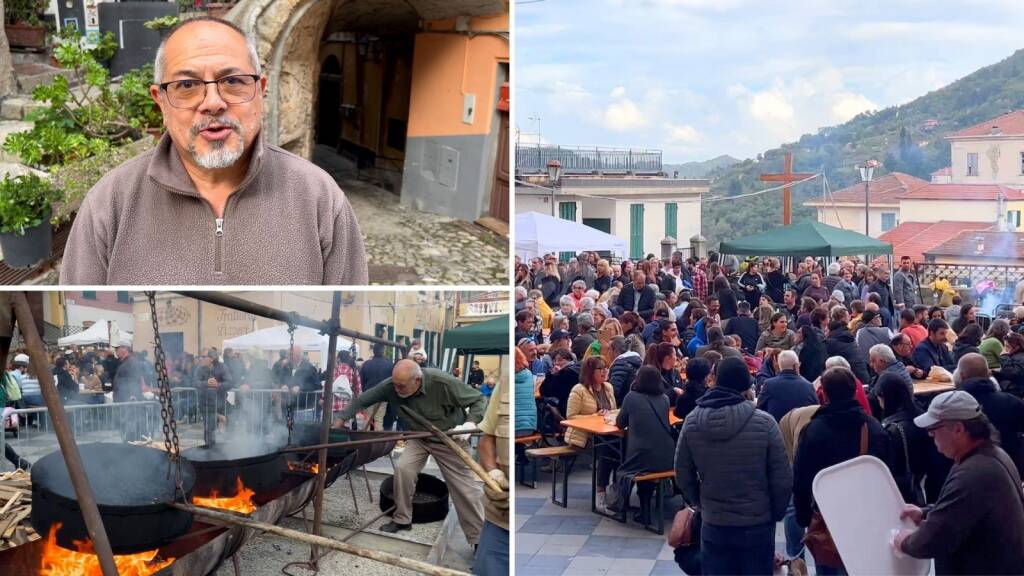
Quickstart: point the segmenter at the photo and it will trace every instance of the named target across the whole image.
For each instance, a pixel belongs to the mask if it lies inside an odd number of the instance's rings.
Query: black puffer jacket
[[[642,358],[635,352],[629,350],[615,359],[610,367],[608,380],[612,385],[615,391],[616,405],[622,406],[625,395],[629,392],[637,371],[642,364]]]
[[[792,474],[778,425],[769,414],[756,409],[737,392],[720,386],[709,390],[697,403],[697,407],[686,419],[676,447],[675,466],[677,481],[687,502],[701,506],[704,521],[717,526],[750,526],[780,521],[784,516],[791,493]]]
[[[842,322],[836,322],[829,325],[829,334],[826,340],[826,350],[829,357],[836,356],[841,356],[846,359],[855,375],[863,385],[871,382],[866,360],[856,342],[853,334],[849,330],[846,324]]]
[[[1024,351],[1010,355],[1004,354],[1000,356],[1000,360],[1001,366],[999,374],[999,378],[1000,384],[1003,390],[1020,398],[1024,398]]]
[[[793,470],[794,474],[793,495],[797,522],[802,526],[809,526],[813,510],[812,484],[816,474],[827,467],[858,457],[860,450],[861,427],[866,422],[868,427],[868,446],[867,453],[889,464],[890,452],[888,435],[877,420],[866,415],[855,399],[829,403],[818,410],[801,433],[794,460]]]
[[[995,384],[988,378],[973,378],[961,383],[960,388],[974,397],[981,406],[983,412],[991,422],[1000,435],[1000,445],[1016,464],[1019,472],[1024,471],[1024,455],[1022,451],[1021,435],[1024,431],[1024,401],[1016,397],[996,389]]]
[[[957,340],[953,345],[952,354],[954,365],[958,364],[960,359],[965,355],[969,353],[980,353],[979,348],[975,345],[969,344],[961,340]]]

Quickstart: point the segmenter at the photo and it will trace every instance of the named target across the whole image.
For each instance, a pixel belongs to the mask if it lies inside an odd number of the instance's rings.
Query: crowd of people
[[[563,263],[553,254],[517,263],[515,333],[516,351],[516,436],[543,433],[549,440],[584,448],[593,440],[585,433],[560,421],[617,411],[616,422],[626,430],[623,455],[602,444],[597,454],[596,502],[599,513],[628,509],[628,479],[636,474],[674,470],[677,489],[701,517],[698,545],[676,549],[676,560],[690,574],[771,574],[775,563],[801,561],[810,549],[819,574],[844,574],[842,559],[827,544],[830,538],[810,489],[816,473],[830,466],[869,453],[886,463],[908,508],[904,514],[920,527],[894,541],[894,553],[936,559],[937,574],[1015,573],[1024,565],[1024,505],[1020,477],[1024,467],[1024,304],[1018,300],[1011,319],[993,319],[985,329],[976,307],[938,285],[937,305],[926,305],[921,285],[910,258],[903,258],[891,278],[888,266],[847,257],[826,264],[809,257],[785,270],[778,258],[709,257],[629,260],[614,264],[589,251]],[[948,382],[955,391],[915,396],[915,381]],[[640,486],[637,522],[650,522],[650,490]],[[775,523],[785,527],[786,558],[774,555]],[[994,505],[1005,524],[990,524]],[[683,423],[669,427],[669,407]],[[993,503],[973,506],[988,490]]]

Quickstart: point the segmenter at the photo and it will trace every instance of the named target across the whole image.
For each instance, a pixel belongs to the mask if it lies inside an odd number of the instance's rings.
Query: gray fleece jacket
[[[719,387],[710,389],[697,403],[697,408],[687,416],[677,443],[675,460],[676,480],[688,504],[700,506],[703,520],[713,525],[737,527],[751,526],[780,521],[784,516],[792,490],[792,471],[778,425],[771,415],[754,407],[734,391]]]
[[[216,218],[209,204],[199,195],[169,136],[165,134],[156,148],[129,161],[107,174],[89,191],[77,215],[65,250],[60,281],[64,285],[360,285],[368,282],[367,264],[360,230],[350,204],[333,179],[317,166],[280,148],[264,144],[262,133],[255,139],[247,174],[238,188],[228,199],[222,219]]]

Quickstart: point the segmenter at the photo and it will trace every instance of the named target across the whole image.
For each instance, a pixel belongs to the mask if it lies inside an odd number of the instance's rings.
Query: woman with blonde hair
[[[598,414],[605,416],[617,408],[613,387],[607,380],[609,369],[604,359],[599,356],[593,356],[583,360],[580,377],[580,383],[573,387],[568,398],[566,415],[569,420]],[[610,450],[606,450],[607,446],[599,446],[597,452],[596,507],[599,512],[606,513],[606,489],[612,472],[618,464]],[[590,440],[590,433],[568,426],[564,439],[567,444],[581,448],[585,448]]]
[[[540,288],[543,298],[550,308],[554,309],[559,307],[559,300],[562,295],[562,289],[561,278],[556,261],[547,261],[541,274]]]
[[[623,336],[623,331],[621,325],[618,320],[611,318],[604,321],[598,332],[598,337],[587,349],[584,356],[584,359],[594,356],[601,356],[609,367],[614,360],[609,343],[611,339],[617,336]]]
[[[593,286],[599,293],[604,294],[611,286],[613,281],[612,270],[608,261],[604,259],[599,259],[596,264],[596,275]]]

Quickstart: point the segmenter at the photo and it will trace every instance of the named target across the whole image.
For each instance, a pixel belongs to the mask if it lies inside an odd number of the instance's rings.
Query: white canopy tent
[[[535,212],[525,212],[516,215],[515,232],[516,243],[515,247],[516,253],[525,258],[556,252],[578,252],[586,250],[607,250],[624,257],[628,255],[628,246],[626,241],[585,225]]]
[[[106,344],[110,346],[116,346],[122,342],[132,343],[132,334],[119,329],[116,322],[109,322],[106,320],[98,320],[88,328],[78,333],[63,337],[58,339],[58,345],[62,347],[76,345],[82,346],[83,345]]]
[[[259,330],[223,341],[223,349],[231,348],[244,350],[255,349],[274,352],[288,349],[289,343],[288,327],[284,324]],[[304,351],[318,352],[320,368],[325,368],[327,364],[327,357],[329,336],[321,334],[316,329],[300,326],[295,329],[294,343]],[[337,342],[337,351],[352,349],[353,341],[339,336]]]

